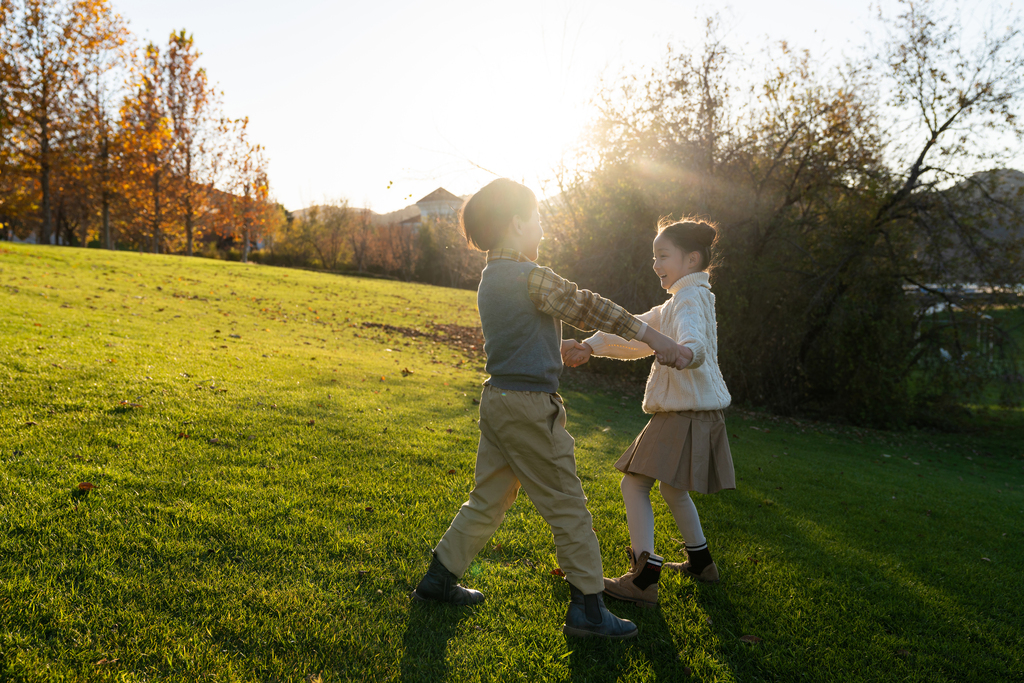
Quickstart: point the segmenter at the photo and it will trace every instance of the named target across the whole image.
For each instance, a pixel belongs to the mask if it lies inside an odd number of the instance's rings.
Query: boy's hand
[[[665,335],[649,327],[647,327],[644,337],[640,339],[654,350],[657,360],[660,364],[680,370],[686,367],[692,359],[693,355],[691,350],[677,343]]]
[[[570,367],[576,367],[585,363],[589,360],[593,351],[589,344],[584,343],[580,343],[570,339],[562,341],[561,353],[564,364]]]

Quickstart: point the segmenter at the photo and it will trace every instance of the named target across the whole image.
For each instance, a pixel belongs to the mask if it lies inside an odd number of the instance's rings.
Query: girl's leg
[[[654,516],[649,494],[656,480],[645,475],[625,474],[620,485],[627,514],[627,520],[631,541],[631,570],[621,577],[604,579],[604,593],[618,599],[649,606],[658,604],[658,584],[664,559],[654,554]]]
[[[687,572],[699,577],[706,568],[714,564],[710,554],[695,505],[686,490],[675,488],[661,481],[660,488],[662,495],[669,507],[680,530],[683,535],[688,558]],[[717,580],[717,567],[708,576],[714,576],[710,580]],[[708,581],[709,577],[701,577]]]
[[[656,480],[650,477],[638,474],[625,474],[620,485],[627,516],[627,520],[632,550],[637,558],[645,551],[654,556],[654,518],[652,505],[650,499],[650,492]]]
[[[698,513],[694,504],[686,490],[675,488],[664,482],[660,482],[660,490],[663,497],[671,511],[679,529],[683,536],[687,548],[694,547],[706,547],[706,540],[703,533]]]

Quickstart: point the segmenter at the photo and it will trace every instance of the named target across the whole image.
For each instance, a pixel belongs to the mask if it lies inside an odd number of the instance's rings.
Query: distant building
[[[439,188],[432,192],[416,202],[416,206],[420,209],[421,219],[442,218],[456,216],[463,203],[463,199],[442,188]]]

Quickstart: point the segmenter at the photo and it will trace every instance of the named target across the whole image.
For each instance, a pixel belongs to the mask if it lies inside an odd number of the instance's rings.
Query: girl
[[[614,466],[625,474],[621,483],[630,536],[630,572],[616,579],[605,578],[605,595],[644,605],[657,605],[659,572],[664,567],[705,582],[718,582],[719,572],[710,554],[697,511],[687,491],[710,493],[735,488],[735,477],[723,414],[731,399],[718,365],[715,301],[707,271],[718,231],[707,222],[687,220],[668,224],[663,218],[653,245],[654,258],[653,269],[672,298],[637,318],[683,345],[688,363],[682,371],[654,363],[646,385],[643,410],[653,418]],[[654,551],[654,521],[650,492],[656,480],[683,536],[688,560],[682,563],[665,563]],[[654,353],[645,343],[600,332],[565,352],[565,364],[575,366],[587,362],[592,354],[626,360],[646,357]]]

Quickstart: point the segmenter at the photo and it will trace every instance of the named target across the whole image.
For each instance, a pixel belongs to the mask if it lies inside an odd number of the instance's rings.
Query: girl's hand
[[[682,370],[689,365],[693,358],[693,354],[692,350],[685,346],[677,344],[678,350],[678,354],[674,363],[668,362],[668,358],[660,353],[656,353],[656,359],[660,364],[672,367],[678,370]]]
[[[563,340],[561,347],[561,355],[564,364],[570,367],[576,367],[587,362],[592,354],[592,347],[585,343],[580,343],[574,340]]]

